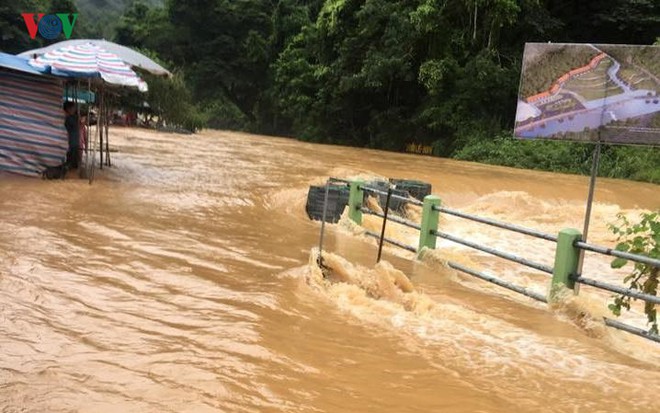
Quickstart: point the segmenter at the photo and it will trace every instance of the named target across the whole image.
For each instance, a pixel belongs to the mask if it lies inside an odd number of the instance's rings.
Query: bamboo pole
[[[101,86],[101,93],[99,113],[99,134],[100,144],[99,148],[100,164],[99,168],[103,170],[103,150],[104,140],[103,136],[105,117],[105,96],[103,87],[103,83]]]
[[[109,144],[109,120],[111,109],[110,105],[106,105],[106,118],[105,127],[106,149],[106,164],[109,168],[111,165],[110,155]]]

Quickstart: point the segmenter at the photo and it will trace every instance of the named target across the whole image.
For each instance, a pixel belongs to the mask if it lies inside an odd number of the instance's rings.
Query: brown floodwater
[[[113,167],[99,172],[92,186],[82,180],[49,181],[0,176],[0,404],[2,412],[442,412],[470,413],[546,412],[577,413],[612,412],[657,412],[660,387],[660,345],[601,326],[609,295],[583,286],[580,295],[555,310],[489,284],[454,273],[441,263],[450,258],[545,294],[548,277],[442,240],[432,261],[414,262],[410,253],[386,247],[383,265],[374,266],[377,245],[343,221],[327,227],[326,258],[343,277],[344,282],[327,282],[309,262],[318,241],[320,223],[309,221],[304,211],[307,187],[328,177],[376,176],[419,179],[433,183],[434,192],[450,207],[554,233],[565,227],[581,228],[587,188],[586,177],[510,169],[427,157],[303,143],[292,140],[224,132],[207,132],[189,136],[116,128],[111,137]],[[660,207],[659,186],[603,178],[598,184],[590,241],[611,247],[616,241],[606,227],[621,212],[633,218],[643,211]],[[442,217],[442,230],[552,265],[553,245],[455,218]],[[585,275],[618,283],[625,272],[610,269],[608,259],[587,254]],[[417,234],[392,224],[389,235],[414,246]],[[643,315],[638,305],[622,319],[645,328]],[[404,276],[410,278],[414,291],[391,282]],[[377,229],[381,222],[369,217],[364,226]],[[409,209],[409,218],[419,218],[419,210]]]

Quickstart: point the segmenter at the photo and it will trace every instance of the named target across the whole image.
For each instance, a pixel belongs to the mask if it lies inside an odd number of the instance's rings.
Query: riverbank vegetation
[[[638,222],[632,222],[622,213],[617,214],[617,221],[609,225],[610,230],[618,237],[617,250],[634,254],[646,256],[656,260],[660,258],[660,210],[653,212],[643,213]],[[611,263],[612,268],[621,268],[630,263],[633,268],[630,274],[624,278],[624,282],[628,288],[653,296],[657,296],[660,279],[660,268],[638,262],[634,263],[622,258],[616,258]],[[658,335],[657,306],[654,302],[644,302],[644,312],[650,325],[649,332]],[[620,316],[623,309],[630,310],[632,297],[621,294],[614,296],[614,302],[608,306],[615,316]]]
[[[512,134],[506,133],[491,139],[482,139],[474,138],[466,143],[453,154],[454,158],[490,164],[565,173],[590,174],[594,147],[593,144],[555,141],[522,141],[513,138]],[[624,146],[604,145],[602,149],[599,172],[600,177],[621,178],[654,183],[660,183],[660,150],[641,146]]]
[[[412,144],[433,147],[433,155],[514,166],[577,173],[588,173],[591,147],[563,142],[520,142],[509,138],[513,126],[524,42],[574,42],[652,44],[660,35],[660,4],[652,0],[588,0],[577,2],[553,0],[252,0],[173,0],[145,2],[138,0],[124,8],[121,17],[113,20],[113,41],[149,51],[179,73],[179,83],[157,86],[174,90],[150,95],[149,100],[166,98],[185,109],[168,108],[180,124],[244,130],[257,133],[290,136],[309,141],[403,151]],[[605,150],[601,173],[606,176],[660,182],[660,155],[653,149],[613,147]],[[0,10],[0,28],[13,7],[18,17],[30,0],[24,0]],[[30,45],[23,33],[11,32],[17,40],[0,43],[2,48]],[[94,26],[87,24],[75,36],[94,36]],[[85,1],[85,10],[95,1]]]

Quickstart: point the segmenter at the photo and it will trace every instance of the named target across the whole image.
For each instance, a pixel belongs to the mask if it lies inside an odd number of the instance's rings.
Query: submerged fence
[[[353,180],[349,181],[331,178],[326,187],[326,198],[324,204],[327,204],[327,190],[330,184],[347,185],[350,189],[348,217],[358,225],[362,224],[363,213],[383,218],[383,226],[380,234],[366,230],[366,234],[379,240],[378,260],[380,260],[383,243],[387,243],[420,255],[424,249],[435,249],[438,237],[527,267],[544,274],[550,278],[550,286],[547,296],[451,261],[446,262],[450,268],[510,290],[544,303],[556,303],[561,300],[560,291],[564,288],[572,289],[577,294],[579,290],[576,285],[582,284],[613,293],[655,304],[660,304],[660,297],[585,277],[578,273],[580,257],[586,251],[628,260],[659,268],[660,260],[641,255],[633,254],[591,244],[582,241],[582,234],[577,229],[564,229],[555,235],[450,209],[443,206],[440,198],[434,195],[426,196],[423,201],[392,194],[392,187],[387,191],[370,187],[362,180]],[[546,241],[556,244],[554,263],[552,267],[524,258],[461,238],[439,230],[439,213],[446,214]],[[416,247],[385,237],[385,227],[389,221],[420,231],[419,241]],[[411,203],[422,208],[421,225],[406,219],[388,214],[391,199]],[[605,325],[660,343],[660,336],[610,318],[604,317]],[[386,197],[386,202],[382,213],[366,208],[363,204],[365,192]],[[325,219],[323,219],[320,249],[321,251]]]

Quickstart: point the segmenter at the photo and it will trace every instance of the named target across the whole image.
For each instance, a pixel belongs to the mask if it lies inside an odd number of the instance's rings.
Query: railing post
[[[435,249],[437,236],[430,231],[437,231],[439,219],[439,212],[432,207],[441,205],[441,199],[437,196],[433,195],[429,195],[424,198],[419,243],[417,253],[420,254],[424,247],[431,249]]]
[[[349,184],[350,192],[348,205],[349,209],[348,215],[351,220],[360,226],[362,223],[362,213],[361,209],[363,204],[364,192],[362,188],[364,181],[357,179],[355,180],[351,180]]]
[[[558,293],[562,287],[570,289],[575,289],[575,282],[571,279],[571,275],[577,274],[580,254],[580,249],[574,246],[575,242],[582,239],[582,235],[578,230],[569,228],[559,232],[556,250],[553,274],[549,294],[548,301],[552,303],[558,300]]]

